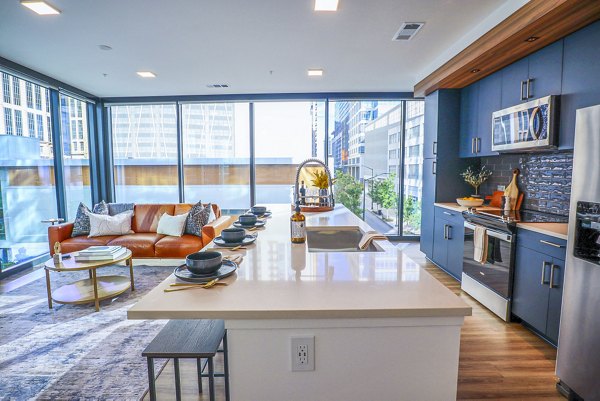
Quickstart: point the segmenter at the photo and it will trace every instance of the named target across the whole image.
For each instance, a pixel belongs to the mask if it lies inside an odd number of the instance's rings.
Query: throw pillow
[[[96,214],[92,213],[87,213],[90,221],[90,232],[88,237],[93,237],[109,235],[117,235],[132,234],[131,225],[131,219],[133,215],[133,211],[129,211],[113,216]]]
[[[158,224],[157,230],[157,234],[165,234],[163,235],[182,237],[188,215],[188,213],[183,214],[174,216],[164,213],[160,218]]]
[[[92,212],[86,205],[81,202],[80,203],[77,210],[72,233],[72,237],[75,237],[84,235],[88,235],[90,231],[90,220],[87,214]],[[108,208],[106,203],[103,201],[94,206],[93,213],[101,215],[108,215]]]
[[[210,203],[205,206],[204,207],[200,201],[189,211],[185,226],[184,234],[191,234],[202,238],[202,227],[209,222],[210,214],[211,209],[212,211],[212,206]]]
[[[114,216],[121,213],[128,211],[133,211],[134,209],[134,203],[109,203],[108,206],[108,213],[110,216]]]

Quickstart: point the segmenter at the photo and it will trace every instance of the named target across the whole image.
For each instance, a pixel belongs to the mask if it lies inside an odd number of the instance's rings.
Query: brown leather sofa
[[[103,245],[120,245],[131,250],[134,258],[182,258],[201,249],[220,233],[222,229],[229,225],[230,221],[229,216],[221,216],[221,210],[217,205],[212,204],[213,210],[217,219],[202,228],[202,237],[186,234],[180,237],[167,236],[156,233],[159,219],[162,214],[167,213],[171,215],[176,215],[187,213],[193,205],[189,204],[135,204],[131,228],[134,233],[120,236],[103,236],[89,238],[85,236],[71,237],[73,226],[72,222],[48,227],[48,234],[50,253],[54,253],[53,249],[55,242],[60,242],[62,253],[76,252],[90,246]]]

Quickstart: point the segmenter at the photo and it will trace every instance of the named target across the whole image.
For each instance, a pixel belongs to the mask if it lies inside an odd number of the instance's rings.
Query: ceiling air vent
[[[207,86],[207,88],[227,88],[230,86],[227,84],[210,84],[205,86]]]
[[[392,39],[394,41],[409,40],[416,35],[419,30],[423,27],[424,23],[422,22],[405,22],[395,34]]]

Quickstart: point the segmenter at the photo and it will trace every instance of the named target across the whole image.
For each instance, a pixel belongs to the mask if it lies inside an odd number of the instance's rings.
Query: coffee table
[[[94,302],[96,311],[100,309],[99,302],[103,300],[113,298],[123,293],[129,289],[135,291],[134,282],[132,256],[132,252],[127,249],[126,253],[121,257],[115,260],[111,260],[80,262],[75,261],[76,252],[69,254],[71,257],[63,260],[61,264],[55,265],[53,259],[48,260],[45,264],[45,268],[48,300],[48,306],[52,309],[52,301],[63,304],[82,304]],[[87,269],[89,273],[89,279],[83,279],[63,286],[51,292],[50,271],[59,272],[67,272],[82,271]],[[130,277],[117,275],[103,276],[97,276],[97,269],[114,265],[125,260],[130,272]]]

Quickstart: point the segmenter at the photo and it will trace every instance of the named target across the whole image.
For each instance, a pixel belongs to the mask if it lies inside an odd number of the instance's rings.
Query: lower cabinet
[[[517,247],[516,251],[512,306],[512,313],[521,319],[553,343],[557,344],[562,298],[562,286],[564,274],[564,251],[560,251],[566,244],[561,240],[547,241],[543,235],[539,235],[539,246],[535,249],[519,244],[519,235],[517,235]],[[549,242],[555,244],[546,253],[544,248]],[[528,239],[535,237],[535,233],[527,232]],[[526,245],[534,244],[530,241]],[[557,257],[557,249],[558,254],[562,257]]]
[[[460,212],[452,212],[436,206],[435,211],[433,248],[433,262],[460,281],[462,273],[463,259],[464,235],[464,221]]]

